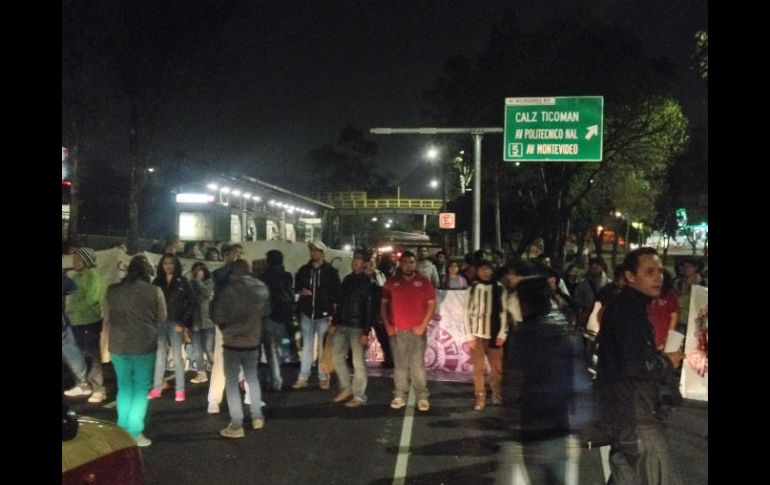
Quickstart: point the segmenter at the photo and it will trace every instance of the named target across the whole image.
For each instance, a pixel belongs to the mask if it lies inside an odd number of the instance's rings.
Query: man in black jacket
[[[284,270],[282,252],[278,250],[270,250],[266,252],[267,268],[258,276],[268,287],[270,294],[270,313],[265,322],[265,337],[264,342],[266,346],[267,358],[270,368],[269,376],[273,390],[281,390],[283,381],[280,369],[280,348],[283,335],[288,335],[291,343],[293,339],[293,308],[294,300],[292,288],[292,275]]]
[[[603,404],[605,422],[612,437],[610,456],[611,484],[680,484],[680,479],[672,461],[663,429],[663,411],[660,394],[662,384],[674,380],[672,360],[656,350],[652,326],[647,313],[647,305],[660,294],[663,278],[661,262],[654,248],[645,247],[629,252],[623,262],[626,285],[618,295],[606,305],[598,338],[599,346],[598,355],[597,384]]]
[[[303,343],[300,372],[297,380],[292,387],[298,389],[307,387],[313,360],[313,351],[314,339],[317,334],[319,344],[318,359],[320,363],[323,359],[323,344],[330,320],[340,296],[340,281],[338,271],[323,259],[326,245],[320,241],[309,242],[310,261],[299,269],[295,278],[295,293],[299,295],[298,304]],[[319,388],[324,389],[329,389],[329,374],[319,368]]]
[[[355,250],[352,262],[352,273],[346,276],[342,284],[341,299],[337,307],[329,329],[329,335],[333,340],[333,364],[339,379],[340,392],[333,402],[344,402],[352,396],[354,398],[345,404],[349,407],[358,407],[366,402],[367,375],[364,356],[364,349],[368,343],[368,337],[375,317],[372,286],[374,284],[371,279],[364,271],[364,265],[371,257],[367,250]],[[349,348],[351,350],[354,372],[352,387],[348,366],[345,358]]]

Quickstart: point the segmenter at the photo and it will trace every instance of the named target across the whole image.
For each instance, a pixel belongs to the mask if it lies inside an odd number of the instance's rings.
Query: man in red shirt
[[[416,258],[413,252],[404,251],[399,262],[400,272],[386,282],[383,288],[380,307],[381,319],[389,336],[394,362],[394,372],[395,396],[390,405],[394,409],[399,409],[405,406],[410,384],[410,378],[416,393],[418,410],[427,412],[430,406],[424,362],[427,337],[427,326],[434,313],[436,302],[435,288],[429,280],[416,272]]]

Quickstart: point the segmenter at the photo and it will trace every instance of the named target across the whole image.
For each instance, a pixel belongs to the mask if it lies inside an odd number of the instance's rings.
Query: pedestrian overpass
[[[390,214],[438,215],[441,211],[444,202],[440,199],[409,199],[398,196],[394,198],[369,198],[366,192],[330,192],[320,199],[334,207],[334,212],[338,215],[367,215]]]

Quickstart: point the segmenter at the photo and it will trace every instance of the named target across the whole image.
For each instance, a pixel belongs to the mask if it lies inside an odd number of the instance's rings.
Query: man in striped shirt
[[[476,398],[474,409],[480,411],[486,407],[485,358],[489,361],[491,371],[490,382],[492,393],[492,404],[498,405],[502,404],[501,390],[503,345],[506,339],[508,330],[508,319],[506,291],[500,281],[492,281],[493,266],[490,260],[481,260],[477,265],[477,279],[473,283],[471,287],[466,315],[466,339],[469,345],[474,369],[474,390]]]

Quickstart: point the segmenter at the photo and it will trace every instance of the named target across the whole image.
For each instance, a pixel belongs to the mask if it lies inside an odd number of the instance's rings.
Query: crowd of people
[[[649,247],[631,251],[609,279],[603,259],[591,258],[584,279],[574,263],[561,272],[544,255],[531,261],[478,250],[462,259],[448,258],[443,250],[431,255],[428,247],[403,252],[397,262],[389,253],[376,257],[366,249],[354,250],[350,273],[341,281],[337,270],[325,260],[326,245],[320,241],[308,242],[309,260],[293,275],[285,270],[281,251],[269,250],[263,259],[248,263],[239,244],[225,245],[221,252],[225,264],[212,272],[203,260],[194,263],[189,276],[183,275],[178,242],[170,241],[155,269],[142,254],[132,257],[124,280],[107,288],[97,270],[95,252],[87,247],[74,250],[72,278],[62,271],[62,355],[77,380],[75,386],[65,391],[67,397],[87,396],[95,404],[106,400],[99,343],[103,327],[117,378],[117,421],[144,447],[152,443],[143,433],[148,401],[163,396],[168,349],[174,362],[174,401],[185,401],[185,365],[181,351],[188,342],[195,373],[190,384],[209,383],[208,413],[218,413],[224,392],[231,420],[220,436],[239,439],[245,435],[243,401],[248,407],[252,429],[265,427],[258,367],[263,350],[268,364],[266,384],[276,391],[285,389],[281,366],[281,345],[287,337],[300,359],[300,370],[292,390],[308,389],[315,368],[319,389],[330,389],[334,370],[339,393],[332,400],[351,408],[366,405],[367,374],[364,355],[373,328],[384,353],[383,367],[393,367],[393,409],[405,408],[410,387],[414,390],[418,411],[430,410],[430,395],[424,362],[428,327],[436,311],[437,289],[468,291],[465,326],[466,343],[473,365],[473,409],[480,412],[489,405],[517,405],[525,430],[538,430],[524,439],[540,442],[542,429],[570,432],[569,403],[578,379],[573,377],[592,366],[574,365],[595,354],[594,377],[603,405],[602,420],[612,440],[611,467],[615,483],[630,483],[642,476],[650,483],[677,483],[660,426],[664,411],[660,388],[673,380],[682,356],[681,350],[663,352],[671,332],[683,332],[692,284],[706,285],[697,260],[686,259],[681,266],[682,274],[675,279],[663,268],[656,252]],[[202,260],[204,253],[198,246],[187,247],[183,254]],[[206,260],[219,260],[220,250],[214,247],[205,249]],[[331,352],[331,368],[313,363],[324,361],[326,352]],[[302,338],[295,343],[296,323]]]

